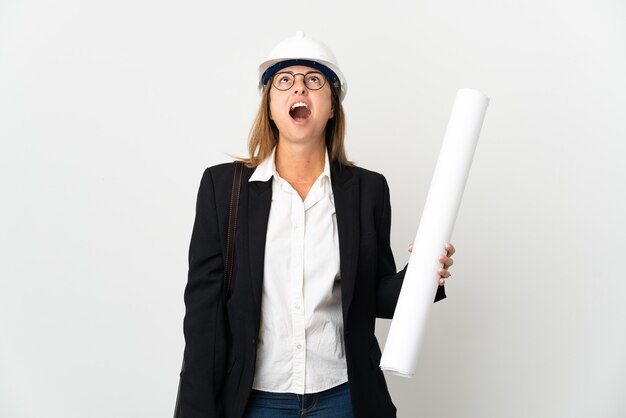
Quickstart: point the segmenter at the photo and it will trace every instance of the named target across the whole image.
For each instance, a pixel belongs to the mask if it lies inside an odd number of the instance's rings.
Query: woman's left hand
[[[446,243],[444,247],[447,252],[447,255],[440,255],[437,260],[442,263],[444,267],[437,269],[440,276],[439,281],[439,285],[441,286],[445,284],[445,280],[449,278],[451,274],[448,270],[453,264],[452,256],[455,252],[454,246],[450,243]],[[413,248],[413,244],[410,244],[407,251],[411,252]]]

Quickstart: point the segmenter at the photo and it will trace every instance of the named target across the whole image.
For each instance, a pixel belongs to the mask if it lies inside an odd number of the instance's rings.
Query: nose
[[[294,88],[294,94],[305,94],[309,91],[308,90],[304,81],[304,76],[301,74],[296,74],[295,76],[293,90]],[[297,76],[302,75],[302,78]]]

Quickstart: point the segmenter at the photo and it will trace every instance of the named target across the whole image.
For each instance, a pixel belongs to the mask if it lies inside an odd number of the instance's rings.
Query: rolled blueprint
[[[490,99],[479,91],[468,89],[460,89],[457,93],[427,197],[424,209],[414,242],[409,262],[380,365],[381,369],[403,377],[410,377],[414,375],[430,309],[437,289],[439,277],[438,270],[441,266],[438,256],[445,253],[444,243],[450,240],[488,103]]]

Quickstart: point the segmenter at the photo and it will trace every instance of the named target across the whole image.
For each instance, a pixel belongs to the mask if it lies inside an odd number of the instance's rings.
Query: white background
[[[626,324],[624,244],[626,125],[626,4],[620,0],[477,0],[430,0],[418,2],[241,2],[116,0],[0,1],[0,416],[8,418],[44,417],[83,418],[168,417],[172,415],[183,348],[182,326],[186,260],[198,183],[204,168],[244,153],[247,134],[257,107],[256,68],[274,44],[301,29],[332,46],[347,77],[348,154],[358,164],[385,174],[390,184],[394,214],[392,236],[399,269],[408,259],[406,246],[414,236],[456,90],[464,86],[481,90],[491,98],[453,238],[458,250],[447,300],[434,306],[416,377],[410,380],[389,376],[388,382],[401,418],[487,417],[614,418],[626,416]],[[378,330],[382,345],[389,322],[380,320]]]

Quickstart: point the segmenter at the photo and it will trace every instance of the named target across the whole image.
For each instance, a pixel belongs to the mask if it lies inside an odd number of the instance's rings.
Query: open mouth
[[[289,114],[295,121],[303,121],[309,118],[311,112],[307,104],[303,102],[297,102],[292,105],[290,109]]]

